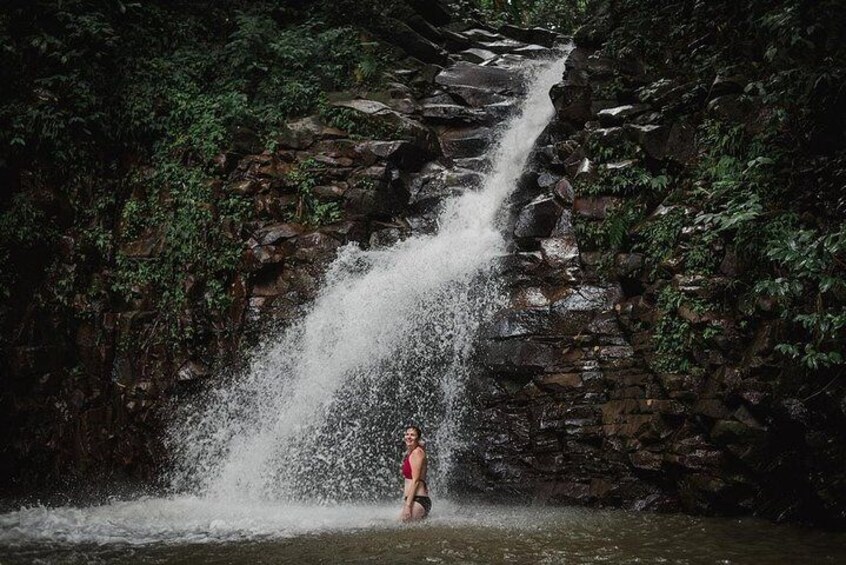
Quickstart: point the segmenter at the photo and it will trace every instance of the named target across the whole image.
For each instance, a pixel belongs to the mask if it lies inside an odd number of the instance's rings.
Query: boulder
[[[545,262],[555,269],[563,269],[579,266],[579,246],[574,234],[569,236],[562,236],[542,239],[540,243],[541,252]]]
[[[358,99],[348,99],[332,102],[332,106],[347,108],[357,111],[380,123],[386,128],[396,132],[398,137],[401,137],[413,143],[422,150],[433,156],[440,155],[440,150],[437,137],[433,131],[422,124],[394,110],[382,103],[374,100]]]
[[[646,154],[655,159],[660,160],[664,159],[667,153],[667,146],[670,130],[665,126],[651,124],[647,125],[626,124],[625,132],[632,141],[636,143],[643,149]]]
[[[450,90],[462,103],[471,107],[481,109],[490,115],[497,106],[503,105],[507,108],[513,108],[514,103],[512,99],[490,90],[468,86],[460,85],[450,86]]]
[[[437,45],[415,31],[407,24],[398,20],[393,19],[389,28],[385,28],[385,35],[389,42],[401,48],[409,55],[425,63],[442,65],[447,63],[448,59],[447,53]]]
[[[480,42],[480,45],[485,49],[500,54],[513,53],[519,49],[527,46],[523,43],[507,38],[503,38],[497,41],[487,42]]]
[[[486,62],[497,57],[497,54],[489,50],[477,48],[469,48],[459,53],[458,56],[462,59],[471,63],[477,64]]]
[[[469,87],[499,94],[504,93],[512,94],[522,92],[521,76],[516,72],[494,67],[486,66],[485,67],[461,61],[445,69],[435,77],[435,83],[449,90],[459,87]]]
[[[193,381],[207,377],[211,374],[210,370],[204,363],[192,359],[185,362],[181,365],[177,372],[177,380],[184,382]]]
[[[411,6],[413,10],[423,17],[426,21],[435,26],[444,26],[450,23],[452,19],[449,8],[445,6],[442,0],[406,0],[407,4]]]
[[[582,128],[588,120],[592,119],[593,113],[591,107],[591,86],[576,85],[569,81],[565,81],[554,86],[550,92],[556,112],[559,121],[569,123],[578,129]]]
[[[649,110],[648,106],[640,104],[630,104],[628,105],[618,106],[611,108],[602,109],[597,112],[597,116],[601,124],[605,127],[619,126],[638,115]]]
[[[564,314],[571,314],[575,312],[599,312],[609,309],[619,298],[621,294],[619,288],[612,286],[599,286],[584,285],[576,287],[570,294],[554,302],[551,307],[553,312]]]
[[[542,28],[524,28],[509,24],[505,24],[498,29],[499,33],[505,36],[515,39],[524,43],[535,44],[550,48],[562,37],[552,31]]]
[[[529,375],[547,372],[563,372],[571,363],[568,350],[560,344],[517,339],[505,339],[501,340],[485,340],[482,344],[482,356],[483,362],[488,369],[497,373]]]
[[[355,153],[367,162],[373,163],[378,160],[383,160],[399,170],[412,172],[417,171],[427,162],[435,156],[424,147],[406,140],[394,141],[386,141],[368,140],[356,144],[354,149]]]
[[[727,73],[723,72],[716,76],[710,88],[709,94],[709,98],[713,99],[724,95],[739,94],[743,92],[748,82],[747,78],[741,75],[732,73]]]
[[[302,224],[292,223],[279,223],[263,227],[254,233],[254,237],[258,244],[263,245],[268,245],[275,244],[282,240],[293,238],[304,233],[305,228]]]
[[[562,213],[563,208],[552,196],[540,196],[523,208],[519,214],[514,229],[514,235],[518,238],[542,238],[550,236]]]
[[[284,124],[277,136],[276,140],[278,147],[293,149],[305,149],[309,147],[317,141],[323,139],[328,139],[341,138],[346,136],[345,132],[332,127],[327,126],[316,116],[310,116]]]
[[[505,39],[502,35],[480,28],[471,28],[463,32],[463,35],[475,41],[482,42],[493,42]]]
[[[483,154],[493,139],[493,133],[491,129],[483,127],[482,128],[460,129],[448,131],[441,136],[441,147],[443,155],[451,159],[474,157]]]
[[[594,219],[605,219],[610,211],[619,207],[622,203],[622,199],[617,197],[604,196],[596,197],[585,197],[579,196],[574,200],[573,207],[574,212],[584,217]]]
[[[424,104],[421,109],[421,115],[428,121],[443,123],[462,123],[466,124],[477,123],[483,123],[486,119],[487,115],[482,109],[476,108],[469,108],[455,104]]]
[[[669,159],[683,164],[688,162],[696,156],[696,148],[695,137],[696,133],[694,127],[684,122],[676,122],[671,127],[667,138],[665,156]]]

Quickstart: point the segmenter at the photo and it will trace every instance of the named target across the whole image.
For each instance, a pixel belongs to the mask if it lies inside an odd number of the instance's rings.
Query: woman
[[[405,522],[421,520],[427,516],[431,509],[431,503],[426,482],[427,464],[426,454],[421,443],[421,430],[415,426],[409,426],[405,432],[404,437],[407,452],[402,464],[402,473],[404,477],[404,504],[401,515],[401,520]]]

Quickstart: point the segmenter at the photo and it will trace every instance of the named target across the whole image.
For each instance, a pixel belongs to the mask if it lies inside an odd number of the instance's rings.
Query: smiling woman
[[[406,446],[407,452],[402,464],[402,472],[404,479],[404,503],[400,519],[404,522],[420,520],[427,517],[431,509],[431,502],[426,481],[427,468],[428,464],[426,454],[421,441],[422,434],[420,428],[410,425],[406,430],[404,436],[404,442]]]

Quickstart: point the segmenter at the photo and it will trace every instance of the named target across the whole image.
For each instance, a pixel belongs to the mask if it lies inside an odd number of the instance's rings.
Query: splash
[[[495,258],[505,252],[505,242],[499,222],[504,202],[516,187],[536,140],[555,112],[547,92],[563,76],[564,58],[539,64],[527,76],[528,94],[519,111],[503,128],[489,159],[492,166],[479,191],[469,191],[447,202],[439,218],[439,233],[412,237],[386,249],[363,250],[353,244],[343,247],[328,271],[321,292],[306,315],[280,335],[271,337],[254,357],[248,372],[182,409],[169,437],[176,456],[173,488],[216,499],[335,501],[346,499],[375,500],[396,494],[400,433],[412,421],[424,429],[433,463],[428,476],[437,489],[453,471],[455,455],[462,449],[462,430],[469,413],[462,394],[473,373],[471,358],[478,326],[496,310],[500,295],[494,274]]]

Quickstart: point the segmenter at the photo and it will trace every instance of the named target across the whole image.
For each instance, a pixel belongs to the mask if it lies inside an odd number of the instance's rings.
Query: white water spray
[[[307,315],[256,353],[248,373],[191,406],[184,406],[169,438],[177,456],[173,486],[217,499],[265,499],[336,500],[340,497],[376,499],[396,493],[401,431],[411,422],[422,426],[428,437],[433,463],[429,476],[436,485],[449,475],[462,435],[460,431],[466,412],[462,396],[470,371],[470,357],[478,327],[495,309],[498,293],[491,273],[497,256],[503,253],[506,245],[497,221],[504,203],[517,184],[538,136],[554,114],[548,90],[563,77],[564,59],[537,65],[520,112],[503,128],[500,140],[490,157],[492,168],[479,191],[468,192],[446,203],[437,235],[412,237],[388,249],[362,250],[352,244],[342,248],[328,271],[322,290]],[[342,493],[334,479],[343,476]]]

